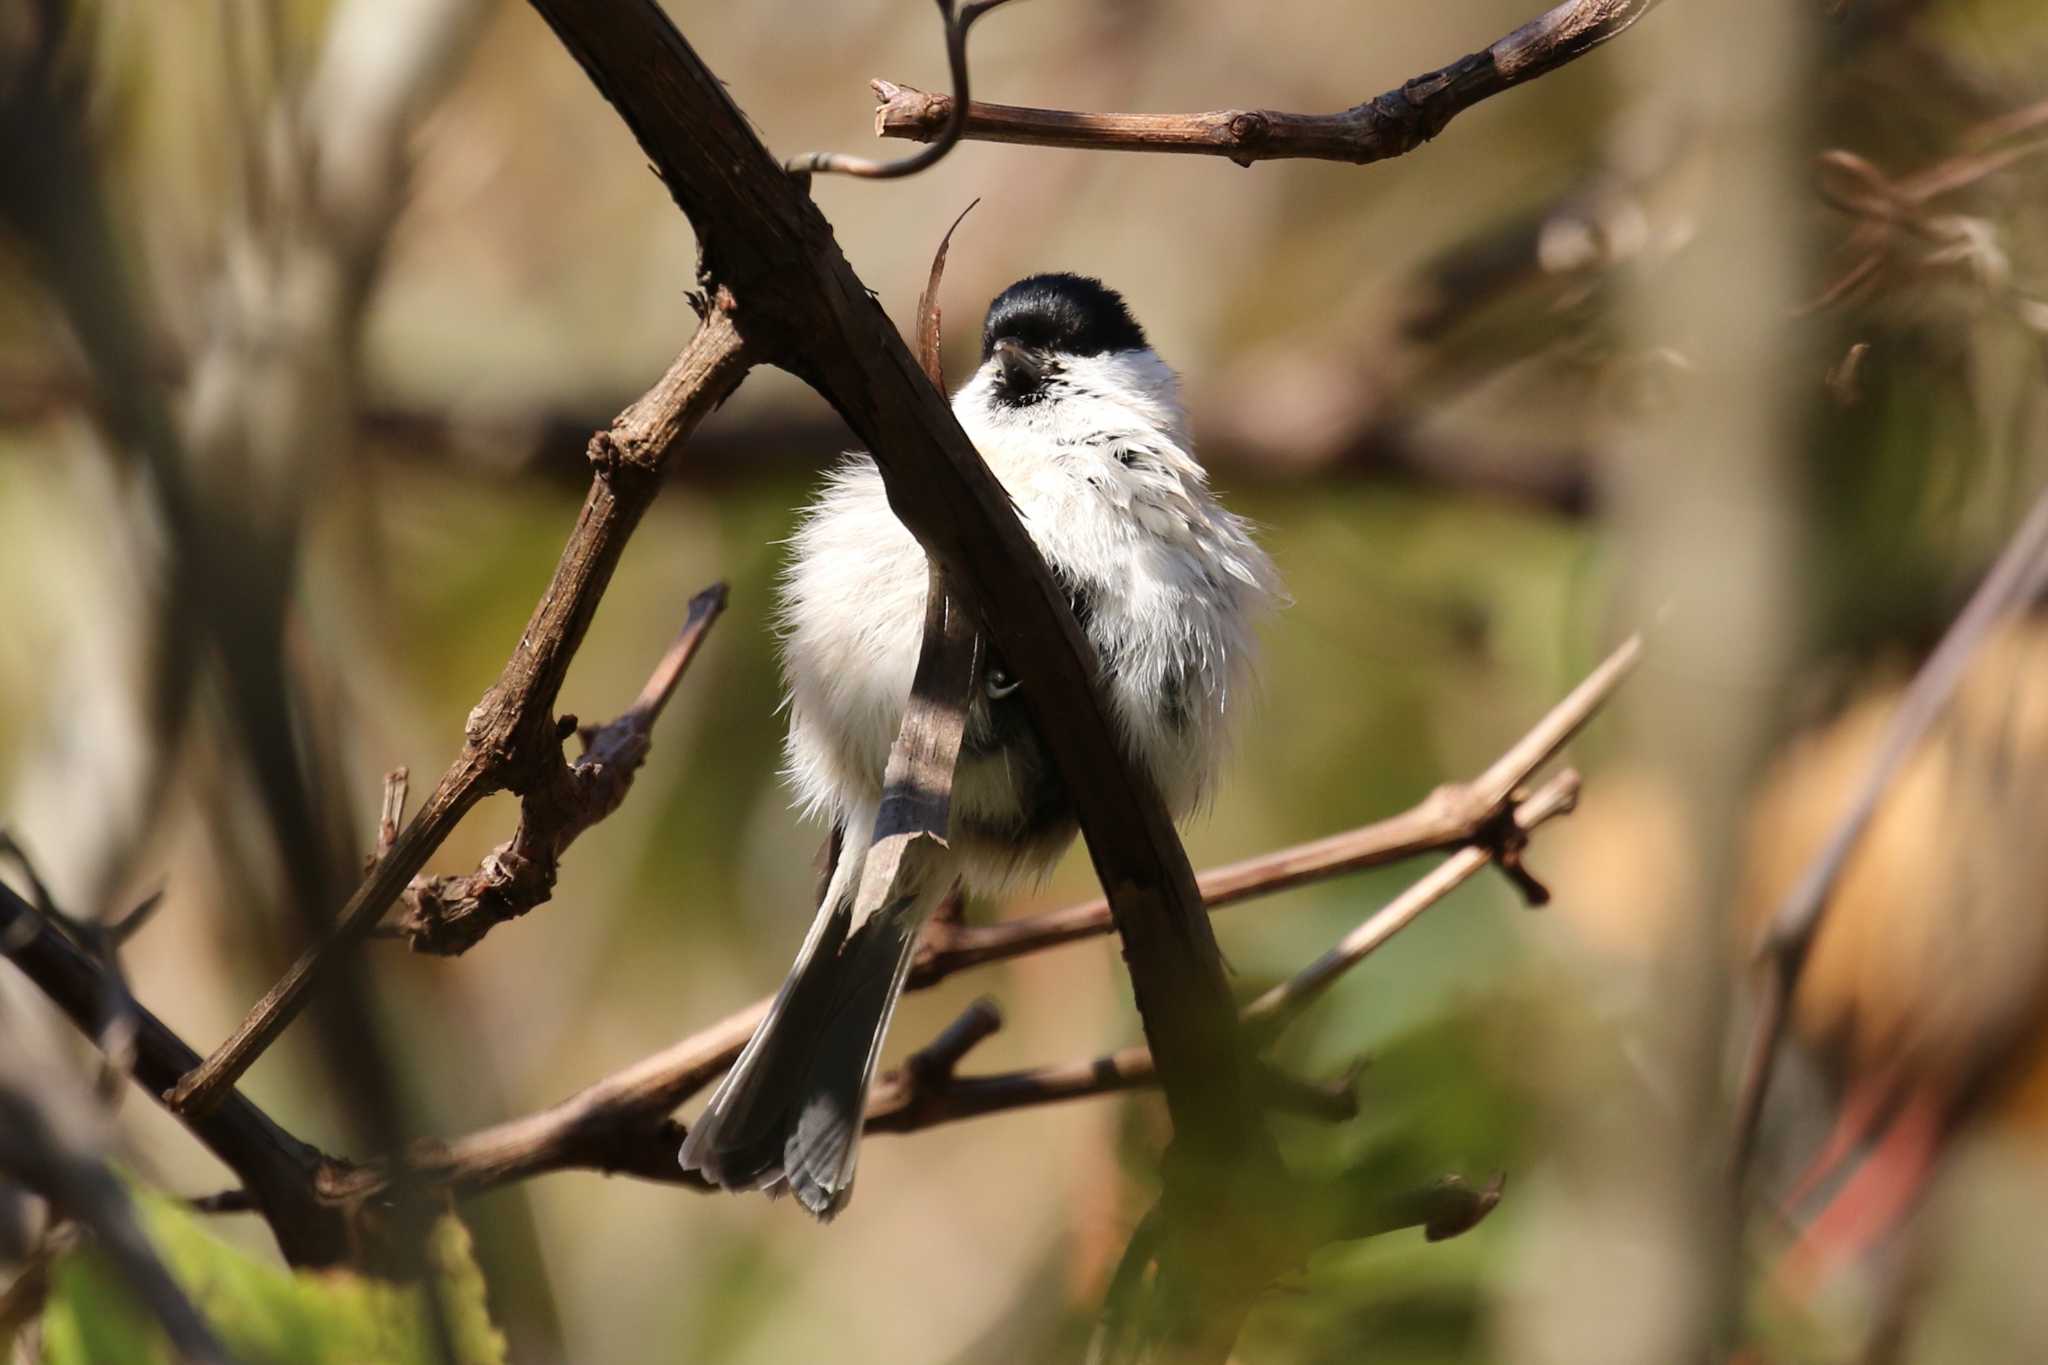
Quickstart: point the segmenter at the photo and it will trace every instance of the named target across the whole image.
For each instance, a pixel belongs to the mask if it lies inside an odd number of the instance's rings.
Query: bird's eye
[[[990,700],[1000,700],[1009,696],[1017,690],[1019,682],[1000,666],[991,666],[985,679],[985,692]]]

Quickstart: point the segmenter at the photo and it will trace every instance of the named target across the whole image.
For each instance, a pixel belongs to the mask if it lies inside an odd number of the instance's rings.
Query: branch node
[[[904,1065],[912,1086],[912,1103],[943,1091],[952,1081],[958,1065],[968,1052],[999,1030],[1003,1022],[1001,1011],[993,998],[984,996],[975,1000],[930,1043],[910,1056]]]
[[[416,952],[455,956],[474,946],[494,925],[523,915],[551,898],[561,857],[575,839],[620,807],[651,744],[651,731],[710,627],[727,605],[727,587],[720,582],[696,594],[689,603],[685,623],[632,703],[614,719],[601,726],[580,726],[576,715],[554,717],[544,739],[513,745],[530,759],[514,788],[521,796],[520,820],[512,839],[495,847],[471,874],[413,878],[402,894],[396,928]],[[583,752],[572,765],[564,758],[562,745],[571,734],[581,735]]]

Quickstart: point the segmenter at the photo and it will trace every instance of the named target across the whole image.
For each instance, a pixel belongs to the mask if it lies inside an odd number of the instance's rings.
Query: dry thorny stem
[[[1309,158],[1363,164],[1405,154],[1438,135],[1455,115],[1496,94],[1561,67],[1626,30],[1661,0],[1566,0],[1485,49],[1337,114],[1315,115],[1253,109],[1228,109],[1192,114],[1085,113],[968,102],[960,67],[955,70],[955,95],[936,95],[877,78],[876,134],[929,142],[942,149],[961,138],[1081,149],[1219,155],[1246,167],[1259,160]]]
[[[2035,598],[2048,584],[2048,490],[2044,490],[1932,655],[1923,664],[1899,704],[1865,778],[1827,840],[1776,909],[1757,950],[1762,974],[1761,994],[1736,1101],[1733,1177],[1739,1186],[1746,1174],[1795,988],[1823,922],[1831,894],[1877,812],[1892,781],[1948,705],[1978,648],[2000,622]]]

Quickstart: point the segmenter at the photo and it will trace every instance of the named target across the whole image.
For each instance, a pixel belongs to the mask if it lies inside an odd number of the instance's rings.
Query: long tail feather
[[[940,878],[903,902],[885,907],[856,928],[851,919],[862,857],[843,855],[816,921],[775,1002],[682,1145],[680,1163],[727,1189],[778,1189],[786,1184],[806,1209],[823,1220],[835,1216],[850,1196],[866,1099],[879,1053],[903,986],[922,923],[950,889],[950,878]]]

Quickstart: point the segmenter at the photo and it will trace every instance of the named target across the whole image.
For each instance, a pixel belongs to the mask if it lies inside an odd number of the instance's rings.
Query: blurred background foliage
[[[945,280],[950,373],[970,368],[980,307],[1010,279],[1045,268],[1095,273],[1125,292],[1184,384],[1217,485],[1260,526],[1294,599],[1266,628],[1262,694],[1214,807],[1186,831],[1198,867],[1352,827],[1483,768],[1628,628],[1602,470],[1628,457],[1631,416],[1690,370],[1683,338],[1638,335],[1622,301],[1689,248],[1716,199],[1719,150],[1656,101],[1638,40],[1663,13],[1578,64],[1475,108],[1415,155],[1367,168],[963,146],[929,174],[887,185],[819,178],[813,190],[862,276],[906,319],[944,225],[975,197]],[[408,22],[343,24],[322,0],[96,0],[72,27],[84,178],[102,193],[112,256],[92,278],[131,300],[144,372],[182,428],[219,562],[277,604],[291,727],[317,780],[314,819],[366,847],[385,769],[438,774],[545,583],[582,493],[581,442],[656,377],[690,331],[693,239],[628,134],[525,4],[482,2],[458,17],[372,184],[394,196],[363,241],[278,210],[275,105],[370,102]],[[818,831],[799,825],[781,783],[771,592],[794,511],[848,437],[824,404],[789,377],[758,370],[692,444],[631,548],[570,676],[561,709],[595,720],[627,703],[704,583],[729,580],[733,604],[668,712],[631,799],[569,854],[554,901],[453,962],[372,944],[360,1014],[390,1061],[389,1113],[366,1122],[344,1048],[301,1024],[250,1073],[248,1092],[308,1141],[364,1155],[390,1133],[452,1133],[538,1107],[752,1000],[777,982],[803,925]],[[1559,1283],[1542,1255],[1588,1175],[1554,1136],[1645,1079],[1633,1053],[1669,887],[1688,857],[1659,775],[1600,723],[1573,751],[1589,779],[1582,811],[1538,837],[1531,862],[1557,894],[1541,915],[1482,877],[1334,991],[1282,1055],[1316,1077],[1367,1059],[1354,1123],[1279,1122],[1290,1163],[1328,1177],[1330,1196],[1508,1173],[1506,1201],[1473,1233],[1434,1246],[1412,1231],[1328,1249],[1253,1318],[1243,1360],[1516,1361],[1520,1306],[1554,1296],[1606,1313],[1601,1284]],[[231,1028],[305,935],[237,693],[203,672],[191,726],[163,727],[156,620],[176,541],[121,428],[27,205],[55,189],[17,178],[0,264],[0,810],[64,905],[88,914],[165,889],[164,910],[125,956],[137,995],[203,1052]],[[464,1206],[512,1361],[1072,1359],[1151,1184],[1165,1119],[1149,1096],[1024,1112],[871,1143],[852,1209],[823,1232],[783,1207],[566,1173]],[[2048,291],[2048,157],[2018,156],[1931,201],[1919,226],[1857,238],[1858,219],[1813,192],[1795,229],[1813,291],[1783,310],[1803,358],[1791,469],[1803,570],[1781,592],[1798,632],[1787,688],[1754,700],[1778,736],[1815,725],[1930,645],[2042,481]],[[1527,0],[1352,5],[1038,0],[976,32],[976,91],[988,99],[1090,109],[1340,108],[1483,45],[1531,16]],[[1817,45],[1788,138],[1802,161],[1844,148],[1892,179],[1986,149],[1984,124],[2044,98],[2048,13],[2029,0],[1799,0],[1814,7]],[[942,88],[944,63],[928,5],[767,3],[669,8],[777,152],[867,146],[871,75]],[[1906,1359],[2031,1360],[2047,1338],[2029,1286],[2045,1190],[2025,1126],[2005,1128],[1936,1193],[1937,1263]],[[977,993],[996,994],[1009,1020],[972,1069],[1092,1056],[1137,1032],[1114,947],[1097,941],[982,971],[906,1000],[890,1057],[924,1042]],[[1218,935],[1247,995],[1314,955],[1415,875],[1403,867],[1296,891],[1220,917]],[[1798,1305],[1759,1288],[1749,1318],[1771,1360],[1852,1360],[1887,1275],[1873,1270]],[[225,1173],[150,1104],[121,1108],[126,1157],[149,1187],[189,1196],[221,1187]],[[116,1292],[83,1270],[53,1297],[42,1340],[51,1360],[114,1359],[81,1336]],[[18,978],[0,973],[0,1028],[32,1047],[84,1055]],[[1820,1067],[1793,1079],[1775,1152],[1814,1140],[1831,1091]],[[512,800],[476,811],[431,869],[461,871],[509,833]],[[1054,907],[1092,890],[1078,853],[1048,884],[980,914]],[[294,264],[308,241],[361,276],[358,305]],[[344,32],[369,46],[342,90],[320,84]],[[275,1259],[268,1235],[246,1217],[216,1227],[251,1257]],[[339,1359],[248,1340],[249,1359]],[[2047,120],[1989,144],[2039,150]],[[1749,1259],[1766,1267],[1783,1231],[1762,1227]]]

